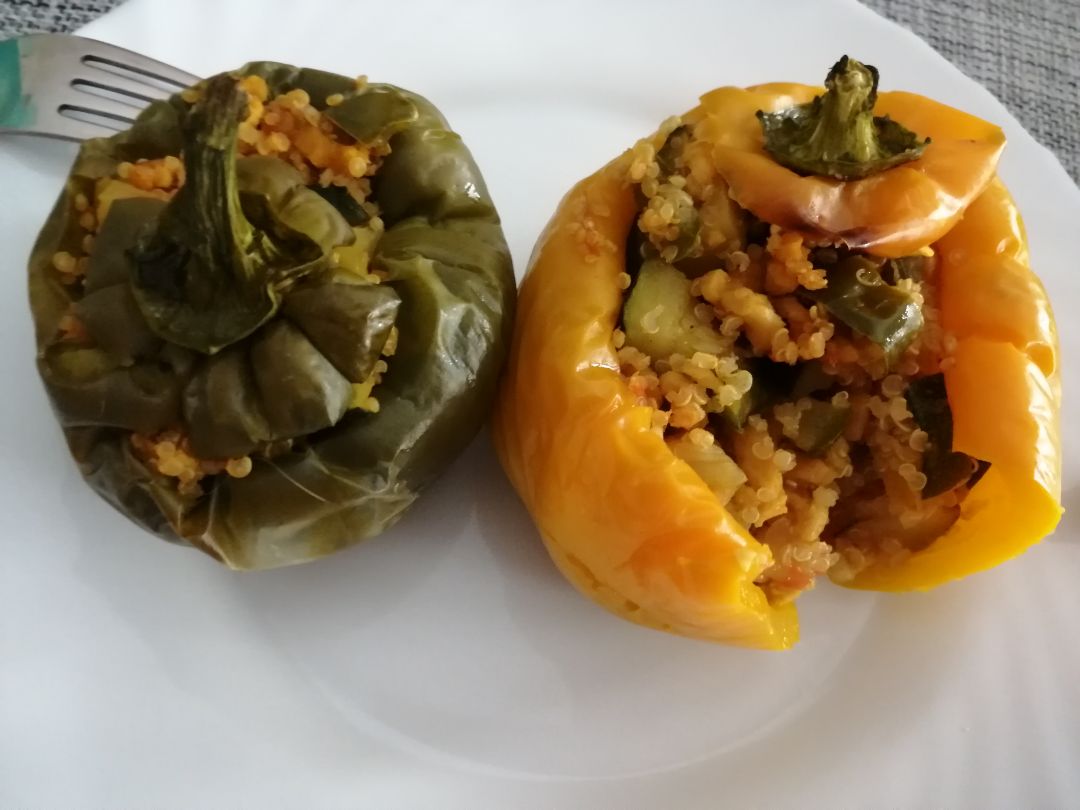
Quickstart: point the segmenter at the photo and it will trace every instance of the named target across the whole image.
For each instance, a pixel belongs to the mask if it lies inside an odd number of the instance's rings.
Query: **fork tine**
[[[109,136],[124,126],[123,122],[112,121],[112,126],[103,119],[94,119],[90,117],[76,117],[62,114],[57,110],[51,110],[39,114],[34,131],[25,133],[60,139],[80,141]],[[24,131],[16,129],[8,132],[18,134]]]
[[[115,76],[120,71],[137,79],[151,79],[171,86],[171,92],[188,87],[198,82],[198,77],[156,60],[151,59],[140,54],[93,40],[84,40],[95,48],[92,52],[88,50],[81,60],[84,65],[101,69]]]
[[[101,118],[117,122],[118,128],[128,126],[133,122],[139,111],[138,109],[126,104],[102,98],[96,98],[92,106],[75,103],[62,103],[58,108],[59,115],[72,118],[71,113],[79,114],[78,117]]]
[[[98,73],[74,77],[69,84],[72,89],[96,100],[115,96],[117,100],[139,108],[146,106],[150,102],[168,97],[169,92],[158,88]],[[89,99],[83,99],[84,103],[89,103]]]
[[[94,92],[93,86],[79,80],[72,80],[69,85],[71,91],[57,98],[58,103],[57,108],[62,112],[66,107],[83,108],[91,112],[98,112],[107,117],[132,121],[141,109],[145,107],[152,99],[143,99],[132,97],[124,99]]]

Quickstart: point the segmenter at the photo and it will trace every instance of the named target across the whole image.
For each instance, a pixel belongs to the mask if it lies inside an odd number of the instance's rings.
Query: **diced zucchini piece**
[[[690,291],[691,281],[670,264],[654,259],[643,262],[636,282],[626,302],[623,313],[624,328],[627,338],[627,343],[655,359],[665,359],[677,353],[689,357],[698,352],[723,355],[730,351],[730,344],[711,325],[700,320],[694,312],[696,301]]]
[[[692,442],[688,436],[684,435],[667,441],[674,455],[689,464],[716,495],[722,504],[727,504],[737,489],[747,481],[747,477],[735,461],[718,445],[699,446]]]

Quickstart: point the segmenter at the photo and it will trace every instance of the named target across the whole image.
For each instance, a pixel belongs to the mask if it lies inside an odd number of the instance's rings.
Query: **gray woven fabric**
[[[913,30],[966,73],[996,94],[1036,138],[1053,150],[1076,181],[1080,181],[1080,0],[946,0],[864,0],[870,7]],[[123,0],[0,0],[0,38],[36,31],[71,31],[100,15]]]
[[[868,6],[913,30],[963,71],[993,92],[1038,140],[1055,152],[1074,180],[1080,181],[1080,0],[947,0],[863,0]]]
[[[0,39],[33,32],[68,32],[84,25],[120,4],[124,0],[0,0]]]

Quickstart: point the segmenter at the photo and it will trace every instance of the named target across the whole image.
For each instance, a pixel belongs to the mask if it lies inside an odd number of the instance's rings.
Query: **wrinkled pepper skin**
[[[89,381],[81,391],[58,383],[48,358],[61,318],[73,302],[71,289],[60,282],[50,264],[56,251],[78,249],[74,196],[114,173],[118,162],[179,154],[178,124],[187,106],[179,96],[148,106],[128,132],[83,143],[65,188],[36,243],[29,264],[29,286],[41,374],[72,453],[87,481],[101,496],[136,523],[163,539],[197,547],[234,569],[263,569],[314,560],[377,534],[390,527],[477,433],[490,408],[510,334],[515,295],[511,260],[494,205],[471,154],[432,104],[419,96],[388,85],[369,85],[366,92],[376,93],[381,125],[392,127],[391,152],[374,180],[372,199],[378,202],[386,229],[375,249],[371,264],[387,274],[382,284],[400,297],[398,350],[376,392],[381,406],[377,413],[350,411],[332,427],[314,433],[284,454],[268,459],[255,456],[252,472],[244,479],[217,475],[203,497],[180,496],[174,485],[144,465],[130,449],[130,431],[150,432],[176,419],[181,378],[139,377],[147,385],[131,397],[133,375],[117,374]],[[354,79],[270,62],[245,65],[236,75],[262,75],[275,95],[296,88],[305,89],[318,107],[329,94],[358,94]],[[98,423],[87,415],[86,398],[110,414]],[[268,328],[280,326],[283,313]]]
[[[619,616],[650,627],[700,639],[767,649],[787,649],[799,639],[795,605],[771,606],[753,580],[770,564],[770,552],[735,521],[691,468],[673,455],[652,428],[650,409],[636,404],[620,373],[612,338],[624,298],[617,279],[625,267],[625,244],[636,217],[635,193],[625,179],[629,159],[624,155],[577,185],[563,201],[537,247],[520,292],[514,340],[495,415],[494,439],[500,458],[558,567],[579,590]],[[850,586],[878,590],[925,589],[990,567],[1018,554],[1053,530],[1061,513],[1057,339],[1046,293],[1028,265],[1025,237],[1018,213],[993,169],[1003,141],[998,128],[908,93],[882,93],[880,106],[907,127],[933,138],[922,160],[851,182],[801,177],[764,157],[754,112],[806,101],[821,90],[792,84],[745,89],[725,88],[710,93],[683,121],[695,122],[715,140],[717,164],[740,204],[788,225],[843,238],[869,251],[895,257],[934,241],[940,256],[944,323],[958,338],[957,362],[945,379],[954,417],[954,447],[992,464],[964,502],[961,518],[946,535],[895,568],[869,568]],[[596,233],[582,240],[581,225],[591,220]]]

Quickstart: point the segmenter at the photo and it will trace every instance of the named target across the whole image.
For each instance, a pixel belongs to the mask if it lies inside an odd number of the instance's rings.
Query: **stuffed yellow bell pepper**
[[[1061,514],[1058,343],[1047,294],[1030,268],[1021,217],[994,171],[1005,141],[998,127],[923,97],[903,92],[877,93],[877,70],[846,57],[834,66],[823,88],[789,84],[719,89],[570,191],[543,235],[521,290],[511,359],[495,416],[496,449],[559,568],[581,591],[618,615],[647,626],[692,637],[783,650],[799,638],[794,598],[823,576],[848,587],[893,591],[924,589],[991,567],[1023,551],[1053,530]]]

